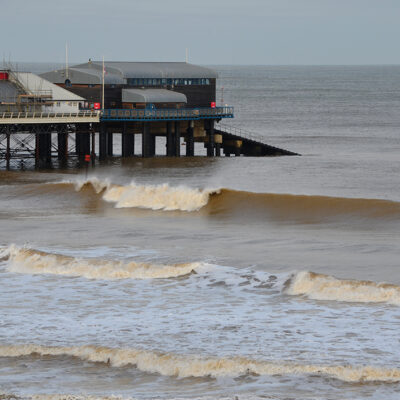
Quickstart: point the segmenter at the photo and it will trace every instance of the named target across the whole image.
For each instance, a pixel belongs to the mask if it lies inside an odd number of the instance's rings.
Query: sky
[[[400,64],[400,0],[155,0],[0,0],[0,57],[15,62],[65,62],[65,47],[67,42],[70,62],[85,62],[90,58],[99,61],[104,54],[105,60],[122,61],[184,61],[187,47],[190,63],[212,65],[331,65]]]

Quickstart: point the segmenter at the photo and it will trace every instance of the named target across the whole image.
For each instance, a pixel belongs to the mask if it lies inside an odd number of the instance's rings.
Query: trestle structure
[[[254,137],[243,131],[234,130],[219,123],[222,114],[232,112],[229,108],[209,112],[205,110],[197,113],[192,111],[168,113],[164,111],[159,115],[155,112],[139,114],[131,111],[122,113],[118,111],[105,113],[103,118],[99,114],[85,115],[77,122],[78,116],[74,116],[71,122],[59,119],[52,115],[47,120],[44,116],[29,123],[28,115],[16,118],[8,116],[6,121],[0,117],[0,169],[65,166],[73,163],[81,165],[88,161],[103,160],[115,156],[130,157],[139,156],[147,158],[163,154],[168,157],[195,156],[195,143],[201,143],[205,149],[200,153],[209,157],[220,157],[222,152],[226,156],[234,155],[238,156],[295,155],[297,154],[265,144],[262,139]],[[165,150],[156,152],[157,137],[165,137]],[[135,147],[135,139],[138,134],[141,139],[141,150]],[[117,142],[121,151],[116,154],[115,146]],[[96,118],[93,122],[85,122],[89,118]],[[115,140],[115,135],[120,135],[120,141]],[[183,145],[187,151],[181,152]]]

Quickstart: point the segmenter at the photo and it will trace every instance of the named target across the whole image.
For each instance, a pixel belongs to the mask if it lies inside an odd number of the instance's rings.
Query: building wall
[[[186,85],[171,87],[166,87],[170,90],[185,94],[187,98],[187,103],[186,107],[190,108],[201,107],[210,107],[210,103],[216,101],[216,79],[210,79],[210,85]],[[90,87],[83,85],[73,85],[69,87],[65,87],[62,83],[58,85],[86,99],[90,103],[98,102],[101,103],[102,90],[101,85],[97,85]],[[133,88],[138,86],[118,85],[105,85],[105,108],[122,108],[122,103],[121,101],[123,88]],[[156,88],[166,88],[163,86],[152,86],[147,88],[155,89]]]

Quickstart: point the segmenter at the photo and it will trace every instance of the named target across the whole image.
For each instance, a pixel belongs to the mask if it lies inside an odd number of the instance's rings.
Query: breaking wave
[[[336,278],[332,276],[303,271],[298,273],[290,279],[286,292],[291,295],[304,295],[311,299],[318,300],[371,303],[385,303],[393,305],[400,305],[400,286],[384,283],[377,283],[370,281],[346,280]]]
[[[219,189],[199,189],[182,186],[172,187],[167,184],[155,185],[139,185],[133,182],[127,185],[116,185],[107,180],[92,179],[63,183],[72,184],[78,192],[85,187],[90,187],[106,201],[115,204],[115,208],[143,208],[168,211],[177,210],[190,212],[204,210],[210,214],[225,214],[248,217],[254,215],[258,217],[265,216],[273,219],[284,220],[292,220],[311,223],[327,220],[353,217],[365,219],[381,219],[400,220],[400,202],[380,199],[349,198],[309,195],[301,195],[266,193],[257,193],[223,188]]]
[[[51,274],[69,276],[78,276],[90,279],[108,279],[112,280],[121,279],[140,279],[163,278],[171,278],[186,275],[191,273],[200,267],[201,263],[187,263],[168,265],[145,263],[127,262],[98,259],[83,259],[57,254],[48,253],[27,248],[23,248],[12,245],[0,252],[0,259],[8,260],[7,269],[11,272],[35,274]]]
[[[400,370],[395,368],[387,368],[368,366],[359,366],[339,365],[335,366],[300,364],[289,362],[278,362],[258,361],[239,357],[231,358],[205,358],[197,356],[186,356],[128,348],[124,349],[90,346],[58,347],[51,347],[36,345],[18,345],[14,346],[0,346],[0,357],[19,357],[35,355],[44,356],[69,356],[76,357],[84,361],[105,363],[114,367],[122,367],[131,365],[144,372],[151,373],[157,373],[164,376],[174,376],[179,378],[194,377],[236,377],[250,374],[261,375],[305,375],[310,374],[334,378],[347,382],[400,382]]]

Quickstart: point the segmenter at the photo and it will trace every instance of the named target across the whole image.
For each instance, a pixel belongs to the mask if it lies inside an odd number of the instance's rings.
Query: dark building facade
[[[104,62],[104,77],[104,108],[141,108],[143,104],[130,105],[123,101],[123,97],[129,98],[126,94],[123,96],[123,90],[135,89],[148,92],[148,96],[143,97],[152,99],[152,104],[156,104],[158,108],[185,107],[189,108],[204,107],[210,107],[216,98],[216,72],[211,69],[183,62]],[[69,68],[48,72],[40,75],[45,79],[62,87],[86,99],[89,104],[101,103],[102,95],[103,65],[101,61],[89,61],[88,63],[77,65]],[[172,95],[170,100],[165,91],[178,92],[186,97],[186,103],[181,101],[174,104]],[[162,95],[158,100],[157,95]]]

